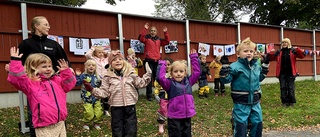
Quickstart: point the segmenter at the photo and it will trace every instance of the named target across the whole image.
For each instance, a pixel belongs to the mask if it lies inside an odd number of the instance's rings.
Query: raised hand
[[[8,64],[6,64],[5,66],[5,70],[8,74],[9,70],[9,67],[10,63]]]
[[[21,58],[23,54],[19,54],[19,48],[13,47],[11,47],[10,50],[10,56],[13,57],[17,58]]]
[[[163,27],[163,32],[167,32],[167,27],[165,27],[167,26]]]
[[[149,66],[148,62],[145,63],[146,72],[148,73],[152,73],[152,71],[150,67]]]
[[[76,71],[75,72],[77,76],[81,75],[81,71],[80,68],[76,68]]]
[[[149,29],[149,23],[147,23],[143,26],[147,29]]]
[[[198,52],[194,49],[193,48],[190,52],[190,54],[193,54]]]
[[[61,71],[66,69],[69,68],[68,63],[68,62],[63,59],[59,59],[58,62],[59,66],[56,67]]]

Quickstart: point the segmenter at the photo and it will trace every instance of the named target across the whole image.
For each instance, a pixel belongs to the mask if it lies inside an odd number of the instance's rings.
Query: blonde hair
[[[245,39],[237,46],[236,51],[239,52],[240,52],[240,51],[243,46],[247,46],[251,47],[255,49],[256,45],[256,44],[251,41],[250,38],[251,37],[248,37]]]
[[[31,22],[31,32],[34,33],[35,33],[36,29],[35,25],[39,25],[41,19],[46,19],[47,21],[47,18],[43,16],[37,16],[33,18]]]
[[[281,47],[283,42],[289,43],[288,44],[288,46],[286,47],[291,48],[292,47],[291,42],[292,41],[288,38],[285,38],[282,40]]]
[[[178,61],[174,61],[169,67],[168,65],[168,70],[167,68],[168,72],[170,72],[171,73],[174,67],[178,66],[182,66],[186,69],[185,70],[187,74],[187,61],[185,60],[176,60]]]
[[[50,58],[46,55],[42,53],[34,53],[36,54],[32,54],[28,56],[26,60],[24,65],[25,69],[27,75],[30,79],[35,80],[35,77],[33,76],[36,76],[38,72],[36,68],[40,65],[44,63],[51,63],[52,65],[52,62]],[[52,67],[52,71],[51,75],[54,74],[54,71]]]
[[[134,49],[130,48],[129,47],[127,51],[128,55],[131,55],[135,53]]]
[[[206,58],[206,56],[202,54],[199,56],[199,59]]]
[[[98,81],[100,79],[99,75],[98,75],[96,62],[92,59],[89,59],[84,63],[85,67],[84,74],[89,74],[87,70],[88,68],[86,67],[90,64],[94,64],[96,67],[95,71],[94,72],[94,73],[97,77]]]
[[[100,46],[95,46],[94,51],[94,56],[98,56],[96,54],[96,51],[104,51],[104,47]]]

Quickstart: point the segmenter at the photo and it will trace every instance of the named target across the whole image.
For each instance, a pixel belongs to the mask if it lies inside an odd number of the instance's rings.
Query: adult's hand
[[[10,50],[10,56],[13,57],[17,58],[21,58],[23,54],[19,54],[19,48],[13,47],[11,47]]]
[[[143,26],[147,29],[149,29],[149,23],[147,23]]]
[[[163,27],[163,32],[167,32],[167,27],[165,27],[167,26]]]

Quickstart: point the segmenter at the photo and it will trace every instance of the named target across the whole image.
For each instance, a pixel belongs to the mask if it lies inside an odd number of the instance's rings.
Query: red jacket
[[[145,44],[144,53],[145,60],[146,59],[150,59],[156,61],[157,61],[161,59],[160,52],[160,46],[164,46],[169,44],[170,41],[169,36],[167,32],[164,32],[165,38],[166,39],[163,39],[157,36],[153,37],[152,38],[150,34],[147,34],[147,29],[145,28],[143,28],[140,33],[139,39],[141,42]]]
[[[301,58],[301,59],[305,57],[305,53],[299,48],[293,49],[295,48],[291,48],[290,51],[290,59],[291,63],[292,71],[293,76],[297,76],[298,72],[298,70],[296,68],[296,58]],[[281,68],[281,62],[282,52],[283,51],[279,50],[275,52],[271,52],[269,53],[270,57],[269,60],[272,61],[277,60],[276,72],[276,76],[278,79],[280,74]]]

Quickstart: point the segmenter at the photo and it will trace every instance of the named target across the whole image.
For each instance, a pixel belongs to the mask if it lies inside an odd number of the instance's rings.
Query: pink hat
[[[111,51],[111,52],[108,57],[108,63],[110,64],[115,58],[119,57],[123,59],[124,59],[124,55],[119,51],[121,50],[115,50]]]

